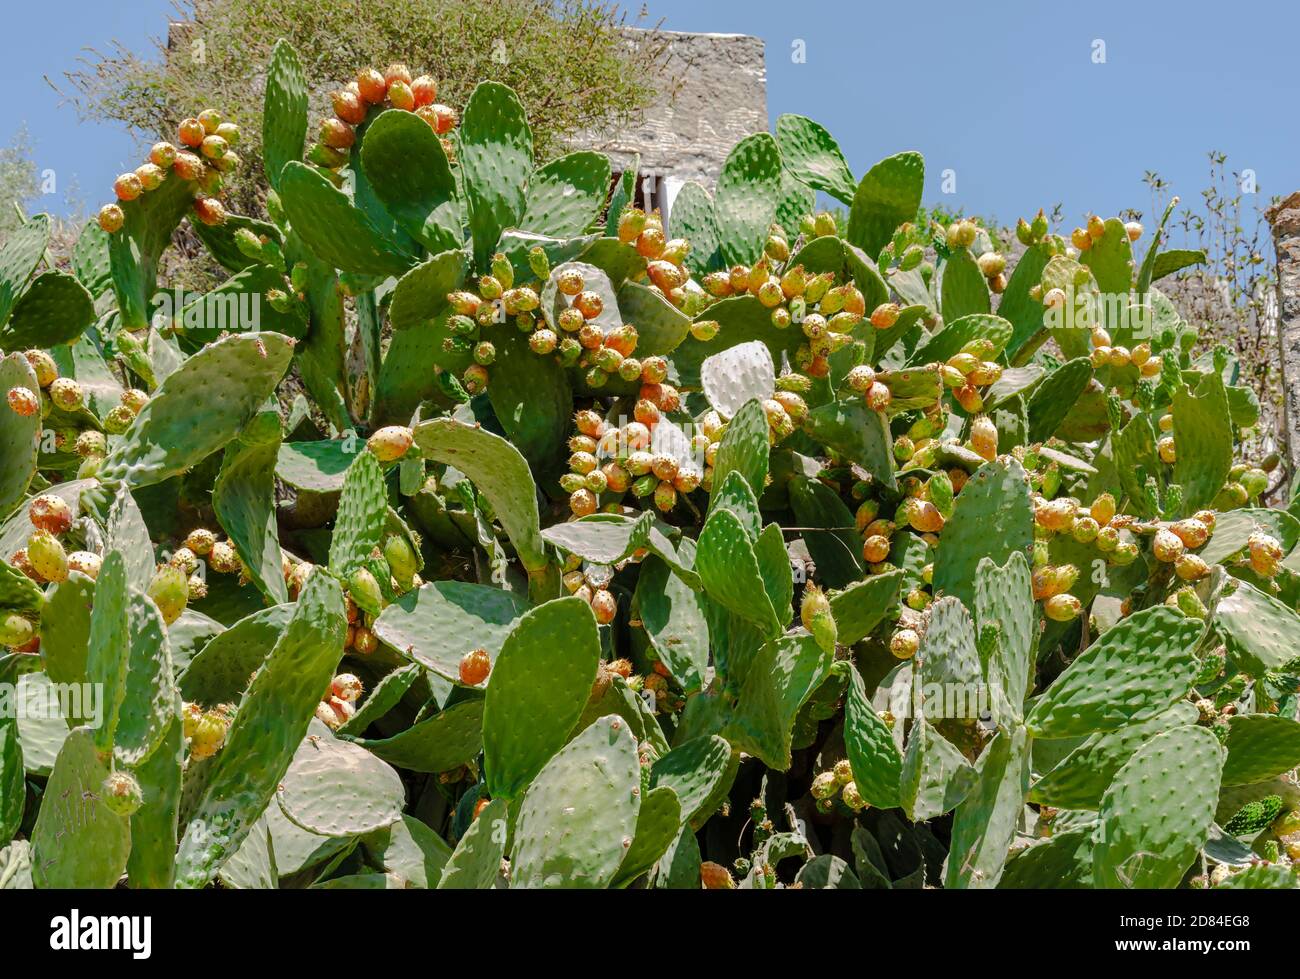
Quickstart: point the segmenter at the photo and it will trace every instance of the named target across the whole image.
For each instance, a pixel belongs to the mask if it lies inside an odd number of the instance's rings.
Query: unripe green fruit
[[[189,595],[188,574],[180,568],[170,565],[162,565],[157,570],[146,592],[158,608],[166,624],[170,625],[180,618],[186,607]]]
[[[412,585],[415,576],[419,570],[418,559],[410,544],[405,537],[396,534],[389,537],[384,545],[384,556],[393,576],[403,588],[409,589]]]
[[[29,538],[27,546],[27,557],[34,571],[43,579],[50,582],[61,582],[68,577],[68,561],[66,552],[61,542],[52,534],[47,531],[38,530]]]
[[[35,628],[29,620],[15,613],[9,613],[0,618],[0,645],[10,647],[18,647],[23,646],[30,642],[35,634]]]
[[[144,801],[142,789],[135,777],[130,772],[112,772],[101,784],[100,797],[110,811],[120,816],[129,817],[139,810]]]

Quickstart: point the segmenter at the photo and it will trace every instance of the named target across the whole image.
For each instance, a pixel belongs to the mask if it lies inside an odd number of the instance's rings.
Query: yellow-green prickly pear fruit
[[[821,589],[816,584],[809,584],[805,589],[801,604],[801,622],[805,629],[810,633],[821,648],[828,652],[834,653],[837,637],[837,628],[832,614],[829,600]]]

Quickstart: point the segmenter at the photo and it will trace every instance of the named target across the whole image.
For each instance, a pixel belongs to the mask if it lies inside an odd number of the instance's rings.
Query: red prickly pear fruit
[[[140,196],[144,189],[141,181],[135,172],[121,174],[115,179],[113,189],[119,200],[126,201],[134,200]]]
[[[154,144],[149,153],[149,161],[163,170],[170,169],[174,163],[177,155],[177,149],[171,142],[161,141]]]
[[[36,574],[42,579],[49,582],[63,582],[68,576],[68,561],[66,552],[62,544],[53,534],[43,530],[38,530],[29,538],[26,550],[27,558]]]
[[[61,535],[71,528],[73,521],[72,507],[61,497],[51,494],[42,494],[34,499],[28,509],[29,518],[34,528],[56,535]]]
[[[390,89],[393,84],[400,82],[409,86],[413,80],[409,70],[405,64],[399,63],[392,63],[385,70],[383,76],[386,84]]]
[[[736,885],[729,870],[722,865],[711,861],[705,861],[700,864],[700,876],[702,889],[735,889]]]
[[[336,149],[346,149],[352,147],[355,142],[355,129],[338,118],[322,119],[321,128],[321,141],[325,146]]]
[[[374,68],[364,68],[357,74],[356,83],[359,96],[371,105],[377,105],[383,102],[387,94],[387,83],[383,75]]]
[[[347,701],[332,696],[322,701],[316,706],[315,717],[332,730],[337,730],[355,715],[355,707]]]
[[[225,156],[229,150],[229,146],[223,138],[214,134],[205,137],[201,145],[200,149],[203,156],[210,160],[218,160]]]
[[[127,772],[120,771],[109,774],[103,781],[100,788],[100,797],[110,811],[120,816],[129,817],[139,810],[144,801],[141,786],[134,776]]]
[[[465,370],[462,380],[463,385],[468,394],[475,395],[481,393],[487,389],[489,376],[486,368],[478,364],[472,364]]]
[[[434,79],[428,75],[421,75],[411,81],[410,86],[416,108],[433,104],[437,96],[437,85]]]
[[[397,80],[389,85],[387,94],[389,102],[394,108],[404,111],[413,111],[416,106],[415,97],[408,83]]]
[[[354,634],[353,649],[359,654],[365,656],[373,654],[378,649],[378,639],[373,632],[368,629],[357,627]]]
[[[121,229],[124,223],[125,216],[121,207],[115,204],[106,204],[100,210],[98,216],[99,226],[106,232],[110,234],[114,233]]]
[[[188,151],[177,152],[173,165],[174,172],[182,179],[188,181],[198,180],[203,174],[205,168],[201,157]]]
[[[433,119],[432,126],[438,135],[445,135],[455,128],[458,122],[458,116],[455,110],[448,106],[440,104],[431,105]]]
[[[135,174],[140,180],[143,190],[147,192],[157,189],[162,183],[166,176],[166,170],[150,162],[143,164],[136,168]]]
[[[458,670],[460,682],[467,686],[476,686],[484,682],[489,676],[492,664],[489,655],[485,649],[479,648],[464,655],[460,661]]]
[[[606,625],[612,622],[616,616],[618,607],[617,601],[611,592],[603,588],[595,591],[592,596],[591,605],[597,624]]]
[[[388,426],[375,431],[367,441],[367,446],[381,463],[393,462],[405,455],[414,443],[412,429],[402,426]]]
[[[188,577],[182,569],[171,565],[160,565],[157,570],[148,588],[147,593],[159,610],[166,624],[170,625],[176,621],[184,611],[188,601]]]
[[[331,94],[331,100],[334,113],[343,122],[354,126],[362,124],[366,117],[366,106],[360,96],[347,90],[340,90]]]
[[[202,123],[197,118],[187,118],[180,123],[178,129],[178,138],[183,145],[194,148],[199,147],[208,133]]]
[[[226,219],[226,212],[220,201],[213,197],[197,197],[194,202],[194,212],[201,223],[210,226],[218,226],[224,223]]]

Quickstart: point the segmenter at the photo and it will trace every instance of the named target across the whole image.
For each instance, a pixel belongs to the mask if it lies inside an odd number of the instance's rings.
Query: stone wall
[[[1292,475],[1300,470],[1300,192],[1295,192],[1268,210],[1266,216],[1272,228],[1277,261],[1278,317],[1278,338],[1284,403],[1286,442],[1285,453]]]
[[[677,81],[677,89],[646,110],[638,124],[615,136],[587,133],[576,136],[571,142],[575,149],[591,149],[609,154],[616,171],[627,168],[634,154],[639,153],[641,173],[700,182],[712,190],[729,150],[743,137],[768,130],[764,43],[760,38],[744,35],[659,32],[655,36],[670,40],[665,77]],[[651,32],[629,28],[625,32],[633,45]]]

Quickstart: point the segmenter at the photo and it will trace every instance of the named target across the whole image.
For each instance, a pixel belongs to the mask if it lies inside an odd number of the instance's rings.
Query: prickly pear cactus
[[[1163,252],[1138,223],[1096,217],[1064,236],[1041,213],[1015,228],[1025,250],[1014,264],[973,221],[915,228],[926,169],[919,153],[898,153],[856,178],[831,134],[796,114],[735,146],[715,188],[687,184],[667,214],[635,207],[636,168],[612,182],[610,160],[590,151],[537,161],[523,103],[501,83],[484,81],[461,107],[440,103],[435,66],[362,68],[313,120],[300,57],[281,41],[265,74],[265,214],[227,214],[222,179],[239,165],[239,127],[206,108],[127,174],[77,247],[72,275],[47,266],[48,219],[32,217],[0,251],[0,682],[30,692],[99,689],[104,699],[55,718],[0,715],[0,881],[33,887],[738,888],[1295,886],[1300,851],[1299,520],[1279,503],[1276,460],[1242,460],[1236,447],[1253,405],[1224,350],[1193,358],[1194,332],[1152,282],[1198,256]],[[158,260],[185,219],[231,279],[204,296],[170,296]],[[847,224],[812,207],[819,191],[849,207]]]

